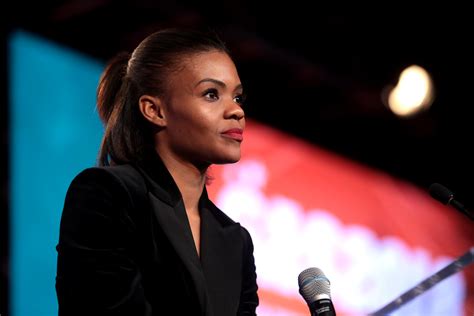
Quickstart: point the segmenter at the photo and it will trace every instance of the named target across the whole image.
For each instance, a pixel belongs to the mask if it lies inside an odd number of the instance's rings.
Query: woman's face
[[[240,146],[243,139],[243,132],[245,125],[244,112],[242,108],[243,96],[242,86],[235,65],[228,55],[222,52],[212,51],[191,55],[184,59],[184,67],[170,76],[164,107],[166,122],[166,126],[163,131],[167,150],[178,159],[190,162],[198,166],[207,166],[211,164],[233,163],[239,160],[241,153]]]

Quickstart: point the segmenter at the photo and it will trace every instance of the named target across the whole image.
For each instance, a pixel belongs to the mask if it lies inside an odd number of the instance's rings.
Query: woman
[[[99,167],[88,168],[75,177],[68,190],[61,219],[56,284],[60,315],[255,315],[258,299],[252,240],[246,229],[231,220],[210,201],[206,192],[207,170],[211,165],[238,162],[245,123],[242,86],[235,66],[225,46],[215,35],[183,30],[170,29],[153,33],[140,43],[131,55],[119,54],[105,69],[98,87],[98,112],[106,127],[99,154]]]

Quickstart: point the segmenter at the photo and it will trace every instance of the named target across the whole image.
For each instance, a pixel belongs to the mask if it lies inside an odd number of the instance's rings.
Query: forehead
[[[183,58],[182,69],[177,74],[180,79],[195,82],[197,82],[205,78],[212,78],[233,84],[235,80],[239,81],[238,74],[234,63],[227,53],[217,51],[213,51],[209,52],[203,52],[189,55]]]

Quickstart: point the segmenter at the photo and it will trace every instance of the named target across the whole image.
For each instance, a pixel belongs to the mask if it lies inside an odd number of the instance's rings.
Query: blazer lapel
[[[206,281],[196,249],[180,192],[170,174],[157,154],[154,158],[136,165],[138,171],[142,174],[146,181],[149,192],[148,196],[155,216],[162,229],[183,263],[189,272],[194,283],[195,289],[204,315],[209,316],[213,315],[210,304]]]
[[[207,203],[202,203],[201,214],[201,262],[207,282],[209,286],[209,294],[215,315],[236,315],[240,299],[242,271],[242,241],[240,229],[240,225],[233,222],[211,203],[207,198],[207,194],[204,192]]]
[[[156,218],[168,239],[177,253],[183,263],[189,272],[194,283],[195,288],[200,304],[205,315],[212,315],[209,306],[209,300],[205,277],[195,248],[193,239],[190,235],[190,230],[183,225],[187,223],[187,219],[183,222],[182,216],[185,211],[182,205],[178,205],[174,208],[159,200],[157,197],[150,193],[149,196]]]

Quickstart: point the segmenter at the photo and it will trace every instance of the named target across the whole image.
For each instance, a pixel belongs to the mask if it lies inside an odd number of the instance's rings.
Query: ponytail
[[[127,66],[130,54],[125,52],[119,54],[109,62],[102,74],[99,83],[97,90],[97,107],[100,119],[106,125],[113,111],[116,101],[116,97],[120,89],[127,70]]]
[[[103,166],[127,163],[132,161],[139,156],[144,144],[145,138],[143,134],[145,128],[139,125],[144,124],[144,120],[140,115],[137,103],[137,94],[133,84],[127,75],[127,71],[130,53],[120,53],[109,62],[101,76],[97,91],[97,108],[100,118],[105,125],[105,129],[100,148],[98,158],[98,165]]]

